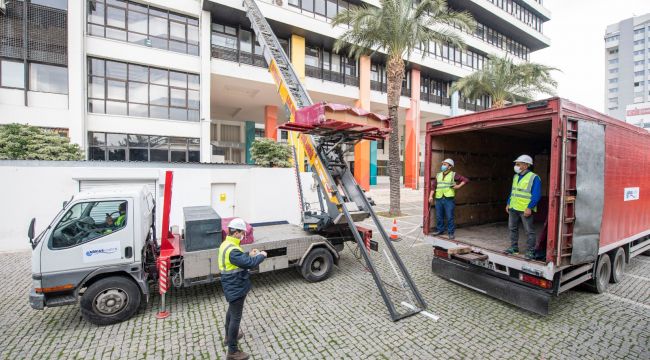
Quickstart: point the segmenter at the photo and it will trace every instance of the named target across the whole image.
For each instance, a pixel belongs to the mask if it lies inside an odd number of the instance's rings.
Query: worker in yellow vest
[[[527,237],[527,250],[525,254],[526,259],[535,259],[535,251],[536,235],[533,223],[533,213],[537,211],[537,205],[541,198],[541,178],[529,169],[533,164],[532,158],[527,155],[521,155],[514,161],[515,165],[514,168],[515,174],[513,178],[511,192],[506,207],[506,211],[509,215],[509,226],[511,245],[505,252],[512,255],[519,255],[519,248],[518,244],[519,236],[519,230],[518,226],[520,219],[523,224]]]
[[[254,269],[268,257],[266,252],[253,249],[249,254],[241,248],[240,241],[245,237],[247,225],[243,219],[235,218],[228,223],[228,235],[220,245],[218,255],[218,264],[220,272],[220,278],[225,297],[229,304],[226,316],[224,342],[228,348],[226,360],[246,360],[250,356],[239,349],[238,342],[243,336],[239,329],[246,297],[251,288],[248,269]]]
[[[469,182],[469,179],[454,172],[452,168],[456,165],[452,159],[445,159],[442,163],[440,170],[432,181],[430,187],[429,202],[432,206],[435,202],[436,224],[436,232],[432,235],[439,236],[445,232],[444,221],[446,217],[447,223],[447,233],[450,240],[455,239],[455,224],[454,220],[455,200],[456,191]]]

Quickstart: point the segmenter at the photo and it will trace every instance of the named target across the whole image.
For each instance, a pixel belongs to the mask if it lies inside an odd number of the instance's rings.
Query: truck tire
[[[333,258],[330,251],[324,248],[315,248],[308,254],[300,268],[301,275],[309,282],[318,282],[327,279],[331,274],[333,266]]]
[[[141,302],[141,294],[140,290],[136,284],[128,278],[121,276],[113,276],[101,279],[92,284],[87,288],[80,301],[81,313],[86,320],[96,325],[108,325],[120,322],[131,318],[137,311]]]
[[[611,283],[617,283],[621,281],[625,270],[626,262],[625,252],[624,249],[619,247],[615,252],[611,254],[612,272],[610,280]]]
[[[603,293],[608,287],[611,275],[611,263],[610,258],[607,254],[603,254],[599,257],[594,274],[594,278],[588,284],[590,289],[595,292],[599,294]]]

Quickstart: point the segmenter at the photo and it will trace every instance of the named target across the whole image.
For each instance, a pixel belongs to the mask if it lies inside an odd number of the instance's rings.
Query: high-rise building
[[[606,60],[605,77],[605,102],[608,114],[621,120],[626,120],[626,110],[629,105],[638,104],[650,101],[650,13],[642,16],[633,17],[608,26],[605,35],[605,56]]]
[[[88,160],[251,163],[250,144],[260,136],[291,142],[291,134],[276,129],[287,118],[240,0],[16,0],[7,2],[6,12],[0,16],[0,124],[18,122],[56,129],[84,148]],[[550,19],[550,13],[539,0],[449,0],[450,8],[470,11],[478,22],[471,33],[455,29],[467,43],[467,49],[456,49],[445,44],[432,44],[416,51],[408,61],[400,106],[403,155],[407,185],[414,187],[422,158],[424,123],[459,113],[480,110],[490,106],[489,97],[472,102],[450,95],[451,82],[483,67],[488,54],[511,57],[518,62],[527,60],[532,52],[549,46],[550,41],[542,32],[543,23]],[[381,6],[377,0],[258,0],[259,5],[314,100],[335,102],[363,107],[386,114],[386,88],[385,55],[381,51],[358,60],[332,51],[334,41],[347,27],[331,27],[332,18],[342,10],[362,6]],[[351,156],[357,177],[373,183],[376,174],[387,174],[388,145],[374,141]]]

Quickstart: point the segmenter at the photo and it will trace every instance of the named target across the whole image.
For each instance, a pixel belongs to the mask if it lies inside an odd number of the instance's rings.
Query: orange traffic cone
[[[399,239],[398,235],[397,224],[396,219],[394,219],[390,237],[392,241],[396,241]]]

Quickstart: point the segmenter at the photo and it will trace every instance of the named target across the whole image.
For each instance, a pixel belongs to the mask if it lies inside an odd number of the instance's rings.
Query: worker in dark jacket
[[[447,222],[447,233],[450,240],[455,240],[455,223],[454,219],[455,201],[456,190],[460,189],[469,182],[469,179],[454,172],[453,168],[455,164],[452,159],[445,159],[442,163],[440,170],[431,182],[429,198],[429,202],[432,206],[435,202],[436,224],[436,232],[432,235],[439,236],[445,232],[444,221],[446,217]]]
[[[244,238],[246,231],[246,224],[240,217],[230,221],[228,225],[228,235],[220,246],[218,254],[218,261],[222,286],[226,299],[229,304],[226,317],[224,342],[228,345],[227,360],[244,360],[249,358],[248,354],[239,350],[238,342],[244,335],[239,330],[245,299],[251,287],[248,270],[256,267],[266,259],[266,252],[254,249],[248,254],[240,246],[240,241]]]

